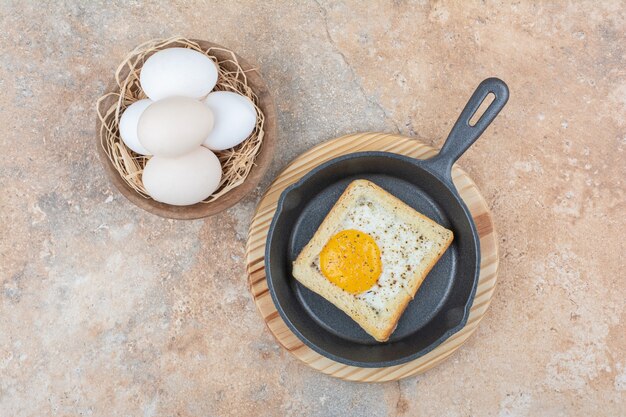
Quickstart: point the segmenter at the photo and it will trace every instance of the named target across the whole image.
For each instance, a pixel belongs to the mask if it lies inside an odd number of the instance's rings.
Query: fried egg
[[[433,242],[426,239],[415,226],[394,215],[375,199],[371,199],[366,196],[360,196],[355,205],[349,208],[336,227],[332,236],[326,243],[314,263],[323,276],[338,287],[352,294],[376,310],[384,308],[388,301],[396,298],[399,293],[405,292],[411,296],[409,281],[426,255],[432,250]]]

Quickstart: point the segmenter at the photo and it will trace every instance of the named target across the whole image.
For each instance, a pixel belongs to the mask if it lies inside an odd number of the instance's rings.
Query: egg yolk
[[[320,253],[320,268],[324,276],[331,282],[349,293],[356,294],[366,291],[376,283],[382,271],[382,266],[380,250],[372,236],[357,230],[344,230],[331,237]]]

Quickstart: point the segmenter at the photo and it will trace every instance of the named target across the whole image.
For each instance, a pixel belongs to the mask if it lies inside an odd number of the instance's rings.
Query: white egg
[[[154,200],[177,206],[191,205],[199,202],[210,196],[217,188],[221,179],[222,172],[220,162],[213,152],[200,146],[194,150],[182,156],[174,158],[155,156],[150,159],[144,168],[142,176],[143,184],[149,194]]]
[[[139,119],[144,110],[153,102],[148,99],[144,99],[135,102],[126,108],[120,119],[119,126],[120,136],[123,141],[130,149],[139,154],[146,155],[152,155],[149,151],[143,147],[139,141],[137,132]]]
[[[215,120],[214,127],[202,144],[212,150],[218,151],[234,147],[246,139],[252,132],[256,124],[257,115],[255,107],[251,100],[244,96],[233,92],[218,91],[209,94],[205,100],[205,104],[210,108],[213,113]]]
[[[143,90],[149,98],[155,101],[168,97],[177,96],[184,96],[199,99],[205,97],[214,87],[218,78],[218,68],[212,60],[200,52],[185,48],[169,48],[157,52],[146,60],[140,72],[140,83]]]
[[[200,146],[213,127],[214,118],[211,110],[200,101],[184,97],[172,97],[154,102],[143,111],[138,123],[138,134],[139,140],[143,147],[156,156],[175,157],[180,156]]]

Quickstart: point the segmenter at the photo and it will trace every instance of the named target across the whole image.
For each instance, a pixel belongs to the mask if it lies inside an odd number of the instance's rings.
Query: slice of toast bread
[[[414,296],[427,275],[452,242],[453,233],[409,206],[372,182],[365,180],[356,180],[351,183],[337,201],[310,241],[301,252],[293,264],[293,276],[302,284],[326,299],[348,315],[380,343],[388,340],[409,302]],[[333,235],[347,228],[355,228],[371,235],[380,247],[383,272],[375,286],[361,294],[353,294],[342,289],[329,281],[320,270],[319,253]]]

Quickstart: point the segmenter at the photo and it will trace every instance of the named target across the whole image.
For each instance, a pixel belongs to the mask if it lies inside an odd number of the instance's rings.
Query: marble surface
[[[0,401],[0,415],[5,416],[290,416],[532,416],[623,416],[626,411],[626,242],[623,236],[626,217],[626,3],[618,1],[542,2],[442,2],[408,1],[350,2],[321,0],[304,2],[104,2],[1,2],[0,7],[0,126]],[[492,210],[501,248],[500,280],[490,311],[473,337],[445,363],[427,373],[395,383],[373,384],[348,383],[316,373],[280,349],[267,331],[247,291],[243,259],[247,227],[263,189],[291,159],[316,144],[339,135],[359,131],[400,132],[439,147],[468,96],[481,79],[495,74],[508,82],[512,97],[501,116],[460,162],[480,186]],[[232,209],[212,218],[190,222],[164,220],[134,207],[111,186],[98,163],[94,147],[95,103],[124,55],[141,41],[176,34],[207,39],[228,46],[257,64],[274,93],[279,113],[279,142],[271,170],[258,190]]]

